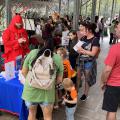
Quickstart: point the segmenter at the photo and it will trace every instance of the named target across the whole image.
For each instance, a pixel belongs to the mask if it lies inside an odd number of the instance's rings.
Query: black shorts
[[[108,86],[106,86],[106,89],[104,93],[104,96],[102,109],[107,111],[110,112],[117,112],[118,105],[120,102],[120,87]]]

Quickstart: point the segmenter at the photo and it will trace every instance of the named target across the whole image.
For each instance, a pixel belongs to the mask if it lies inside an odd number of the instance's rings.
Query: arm
[[[57,74],[56,81],[57,79],[57,84],[60,84],[61,83],[63,79],[63,75],[59,74],[58,76]]]
[[[8,30],[4,31],[3,36],[2,35],[3,42],[6,47],[10,47],[10,49],[12,45],[13,47],[13,45],[19,47],[19,45],[18,41],[13,39],[12,41],[10,35],[10,33],[11,35],[10,30],[6,29]]]
[[[56,74],[56,78],[57,82],[56,80],[57,84],[58,84],[62,82],[63,78],[63,74],[64,68],[62,59],[59,55],[55,56],[58,57],[60,62],[58,63],[56,62],[57,71]],[[56,61],[57,61],[57,60],[56,59]]]
[[[31,53],[33,56],[32,52],[33,54],[34,50],[30,52],[25,59],[23,65],[22,70],[21,70],[24,77],[26,78],[27,74],[29,70],[29,66],[31,57]]]
[[[112,70],[112,67],[108,65],[106,65],[101,76],[101,82],[104,86],[105,85],[109,77]]]
[[[24,35],[23,36],[26,40],[26,44],[29,45],[28,35],[25,29],[24,31]]]
[[[78,49],[78,52],[84,54],[84,55],[88,55],[93,57],[96,56],[99,51],[99,47],[93,46],[92,49],[92,51],[86,50],[82,48],[82,47]]]
[[[101,86],[102,88],[106,85],[107,81],[108,80],[110,75],[112,71],[112,69],[113,69],[117,59],[116,48],[115,48],[112,46],[109,51],[108,55],[105,61],[105,65],[106,65],[101,76]]]
[[[64,100],[66,103],[75,104],[77,103],[77,98],[75,98],[72,100],[68,100],[64,98]]]
[[[29,70],[27,67],[23,67],[22,70],[22,74],[26,79],[27,74]]]

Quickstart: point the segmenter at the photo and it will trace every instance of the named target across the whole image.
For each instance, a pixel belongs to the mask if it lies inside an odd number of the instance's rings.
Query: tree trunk
[[[113,0],[112,3],[111,15],[111,17],[110,21],[112,21],[113,16],[113,12],[114,8],[115,0]]]
[[[87,9],[88,11],[87,7],[88,9],[88,4],[86,2],[86,9],[85,14],[87,18]]]
[[[103,0],[99,0],[99,5],[98,12],[98,16],[100,16],[101,8],[101,1]]]
[[[6,22],[7,20],[7,27],[10,23],[12,15],[11,10],[11,5],[10,4],[11,0],[5,0],[6,13],[7,18]]]
[[[80,9],[79,7],[80,11],[80,16],[82,13],[82,0],[79,1],[80,5]]]
[[[119,22],[120,20],[120,8],[119,10]]]
[[[67,9],[67,13],[69,16],[69,9],[70,1],[68,0]]]
[[[104,5],[105,3],[104,12],[103,16],[106,17],[108,16],[108,12],[109,4],[109,0],[106,0],[106,4],[105,2]]]
[[[46,4],[46,12],[45,16],[48,17],[48,15],[49,7],[47,3]]]
[[[118,0],[115,0],[113,12],[113,15],[117,14],[116,13],[117,1]]]
[[[95,22],[96,10],[96,8],[97,0],[92,0],[92,10],[91,19],[94,23]]]
[[[78,12],[79,14],[79,10],[80,0],[74,0],[74,7],[73,20],[73,29],[76,30],[78,29],[78,24],[79,16]]]
[[[63,1],[59,0],[59,15],[61,12],[61,2]]]

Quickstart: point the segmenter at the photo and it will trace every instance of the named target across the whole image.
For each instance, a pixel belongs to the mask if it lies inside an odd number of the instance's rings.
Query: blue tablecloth
[[[16,73],[16,78],[13,79],[9,81],[7,81],[2,77],[0,75],[0,110],[1,110],[14,114],[19,116],[19,120],[27,120],[27,118],[28,112],[23,100],[21,98],[22,93],[23,89],[23,86],[18,79],[18,77]]]

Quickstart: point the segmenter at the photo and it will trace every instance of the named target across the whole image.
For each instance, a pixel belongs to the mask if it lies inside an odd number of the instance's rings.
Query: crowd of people
[[[8,28],[4,31],[2,36],[5,50],[3,56],[5,60],[5,63],[12,61],[14,61],[16,66],[16,57],[21,55],[24,60],[21,70],[25,80],[21,80],[24,87],[22,97],[29,111],[28,120],[36,120],[37,107],[40,106],[42,111],[44,120],[52,120],[52,115],[53,109],[60,109],[60,105],[65,106],[66,118],[68,120],[74,120],[74,114],[77,106],[78,100],[83,101],[87,100],[90,87],[96,84],[97,68],[97,59],[99,58],[100,48],[100,37],[102,41],[103,40],[105,29],[105,20],[103,17],[100,21],[98,16],[95,16],[95,23],[92,23],[89,17],[84,20],[81,15],[79,21],[79,26],[78,30],[72,30],[72,18],[70,19],[68,15],[62,17],[57,13],[53,13],[49,18],[45,19],[37,19],[35,22],[36,30],[36,34],[42,37],[37,38],[38,42],[39,41],[35,48],[37,48],[30,51],[29,45],[31,38],[28,39],[27,33],[23,26],[22,19],[20,15],[16,15],[12,20]],[[102,82],[101,88],[105,90],[104,98],[103,103],[103,109],[109,112],[107,114],[106,120],[116,120],[116,113],[120,99],[120,75],[119,77],[120,69],[120,56],[118,52],[120,48],[119,43],[112,46],[108,55],[105,62],[105,67],[104,71],[102,75]],[[120,23],[117,21],[113,21],[114,27],[111,24],[110,33],[110,45],[113,38],[120,38]],[[79,89],[82,84],[84,86],[84,90],[82,95],[78,99]]]

